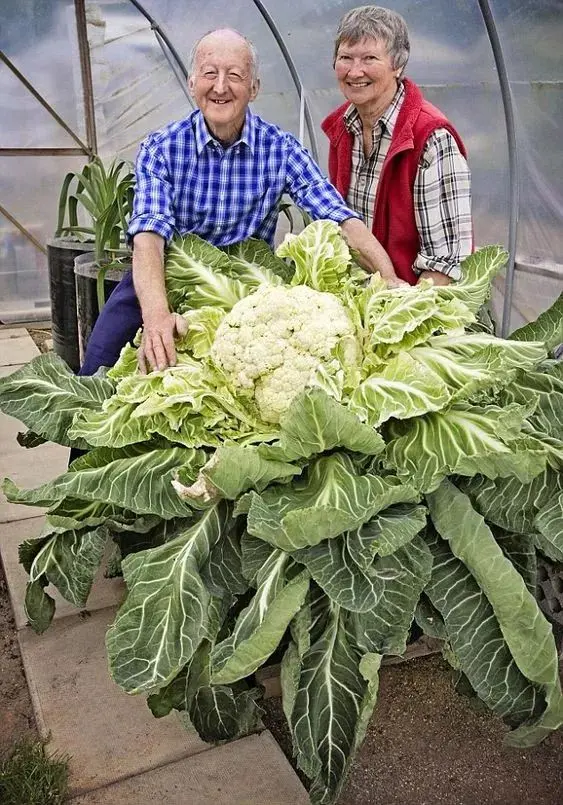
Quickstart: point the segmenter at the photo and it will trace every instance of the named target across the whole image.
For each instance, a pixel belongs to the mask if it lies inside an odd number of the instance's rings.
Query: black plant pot
[[[92,330],[99,315],[97,291],[97,280],[101,265],[93,259],[91,254],[82,254],[75,258],[74,267],[77,307],[78,331],[78,337],[80,352],[80,361],[82,362]],[[125,271],[131,269],[131,264],[123,264],[123,269],[110,269],[106,272],[104,282],[104,296],[106,301],[121,280]]]
[[[56,238],[47,242],[47,250],[53,346],[55,353],[61,357],[74,372],[78,371],[80,364],[79,342],[77,316],[77,307],[74,272],[74,260],[80,255],[87,254],[89,260],[92,261],[93,244]]]

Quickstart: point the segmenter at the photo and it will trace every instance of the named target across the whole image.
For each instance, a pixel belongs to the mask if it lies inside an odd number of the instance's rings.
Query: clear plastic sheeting
[[[320,129],[321,120],[342,101],[332,69],[334,35],[340,16],[359,3],[335,0],[238,1],[210,0],[204,6],[191,0],[138,0],[147,17],[129,0],[86,0],[86,35],[89,43],[98,150],[107,161],[118,155],[132,160],[145,134],[189,113],[192,107],[180,69],[169,50],[163,51],[156,27],[160,27],[187,67],[192,46],[206,32],[218,27],[234,27],[254,41],[260,57],[262,86],[253,110],[311,144],[300,104],[298,85],[304,90],[321,166],[326,169],[327,141]],[[489,0],[507,69],[516,126],[519,201],[516,263],[510,330],[546,308],[561,290],[563,258],[563,150],[559,144],[563,117],[563,19],[561,0]],[[426,97],[446,113],[460,132],[468,148],[473,178],[475,244],[508,243],[511,198],[506,123],[495,59],[479,3],[466,0],[395,0],[391,7],[405,16],[411,35],[411,56],[406,73],[420,85]],[[75,4],[72,0],[23,0],[3,15],[2,50],[80,137],[85,137],[84,104],[76,29]],[[20,220],[32,221],[42,242],[52,235],[58,192],[67,167],[67,158],[5,158],[8,168],[1,176],[1,204]],[[68,147],[70,138],[3,66],[0,75],[5,104],[0,114],[0,147]],[[298,76],[293,76],[261,5],[287,49]],[[501,313],[505,281],[500,277],[495,294],[495,309]],[[37,300],[29,296],[30,311]],[[44,271],[41,257],[36,271]]]
[[[13,223],[0,214],[0,292],[1,306],[0,323],[4,324],[22,320],[44,320],[49,318],[50,310],[46,258],[18,229]],[[41,235],[36,227],[31,227],[32,234]]]
[[[79,137],[84,137],[81,76],[78,52],[76,23],[73,4],[67,0],[5,0],[1,5],[0,49],[34,88]],[[0,147],[76,146],[74,142],[4,64],[0,70],[0,95],[2,99]]]

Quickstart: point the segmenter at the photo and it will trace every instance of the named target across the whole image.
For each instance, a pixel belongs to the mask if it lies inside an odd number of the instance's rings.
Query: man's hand
[[[422,271],[418,279],[417,284],[423,279],[430,279],[435,286],[446,286],[452,283],[451,278],[447,275],[439,271]]]
[[[161,370],[176,364],[176,353],[174,341],[175,338],[186,334],[188,328],[186,320],[178,314],[167,311],[162,311],[156,314],[151,314],[144,323],[142,339],[137,354],[137,359],[140,372],[144,374],[151,370]]]

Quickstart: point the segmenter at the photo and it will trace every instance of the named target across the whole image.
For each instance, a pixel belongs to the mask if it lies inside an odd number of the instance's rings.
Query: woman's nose
[[[355,59],[350,62],[348,72],[350,74],[353,76],[358,75],[363,75],[364,71],[363,65],[360,59]]]

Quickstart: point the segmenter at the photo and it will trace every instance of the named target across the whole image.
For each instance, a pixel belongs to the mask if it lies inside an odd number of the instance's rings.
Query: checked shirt
[[[225,246],[252,237],[264,239],[272,246],[281,196],[286,193],[315,219],[324,218],[339,222],[359,215],[348,208],[341,196],[331,185],[306,150],[295,137],[247,110],[244,127],[239,140],[225,148],[211,136],[200,110],[195,110],[186,118],[148,136],[141,145],[136,164],[136,186],[133,212],[128,231],[129,239],[138,232],[149,231],[159,234],[167,241],[175,234],[195,233],[216,246]]]
[[[445,129],[437,129],[430,136],[423,150],[414,184],[414,205],[416,224],[419,233],[421,246],[413,267],[417,273],[426,270],[440,271],[457,280],[460,276],[459,261],[472,252],[471,192],[469,168],[452,135]],[[347,201],[359,213],[368,227],[372,229],[377,187],[383,165],[390,146],[394,129],[406,92],[401,83],[391,104],[375,125],[372,132],[372,149],[368,159],[364,157],[361,119],[355,107],[351,105],[344,115],[345,126],[353,135],[351,180]]]

